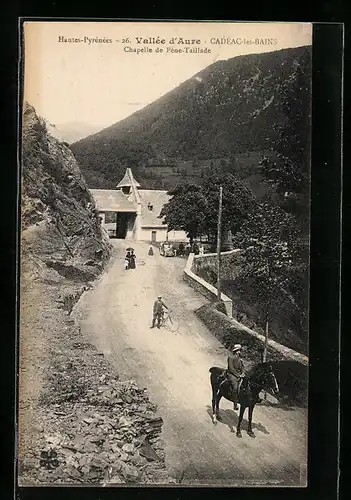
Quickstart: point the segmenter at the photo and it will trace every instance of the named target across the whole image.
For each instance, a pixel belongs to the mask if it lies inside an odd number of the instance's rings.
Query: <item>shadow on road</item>
[[[238,423],[238,417],[237,413],[233,410],[227,409],[219,409],[218,422],[228,426],[231,432],[236,432],[236,427]],[[267,430],[262,424],[256,423],[253,421],[252,424],[252,429],[261,432],[265,434],[271,434]],[[248,426],[248,421],[244,416],[241,428],[246,431]],[[209,406],[207,406],[207,412],[212,420],[212,408]],[[253,420],[254,420],[255,412],[254,410],[253,416]]]

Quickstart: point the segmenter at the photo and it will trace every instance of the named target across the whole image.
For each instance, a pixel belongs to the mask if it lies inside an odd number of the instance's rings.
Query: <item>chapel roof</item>
[[[95,189],[89,189],[96,203],[98,210],[104,212],[104,211],[119,212],[137,212],[137,207],[120,191],[115,190]]]
[[[141,187],[141,186],[135,179],[132,172],[131,168],[127,168],[123,178],[117,185],[116,188],[129,187],[133,187],[133,186],[137,187]]]

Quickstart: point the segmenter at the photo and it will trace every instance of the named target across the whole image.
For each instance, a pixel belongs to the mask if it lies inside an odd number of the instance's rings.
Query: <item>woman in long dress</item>
[[[125,257],[124,264],[125,270],[129,269],[130,267],[130,252],[128,251]]]
[[[129,259],[129,268],[131,269],[135,269],[136,267],[136,257],[134,253],[134,251],[131,251]]]

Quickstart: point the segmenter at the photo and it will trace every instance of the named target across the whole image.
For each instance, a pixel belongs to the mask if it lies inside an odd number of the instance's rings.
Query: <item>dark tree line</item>
[[[217,232],[217,228],[219,197],[219,187],[223,186],[223,198],[222,223],[223,233],[227,231],[236,232],[256,205],[255,199],[250,191],[231,173],[223,172],[222,169],[213,167],[206,172],[200,185],[188,183],[180,184],[168,192],[172,197],[162,210],[160,216],[168,226],[169,230],[182,229],[186,232],[191,242],[196,238],[202,235],[208,236],[210,241],[214,239]]]

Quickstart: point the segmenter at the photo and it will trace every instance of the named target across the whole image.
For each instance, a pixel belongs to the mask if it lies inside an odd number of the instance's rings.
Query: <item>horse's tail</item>
[[[224,372],[223,368],[215,367],[211,367],[209,370],[209,372],[212,374],[219,375]]]

